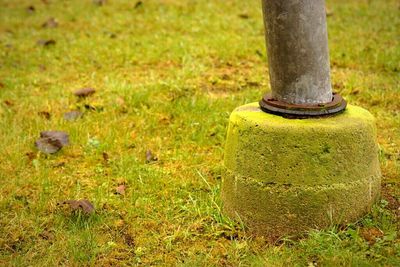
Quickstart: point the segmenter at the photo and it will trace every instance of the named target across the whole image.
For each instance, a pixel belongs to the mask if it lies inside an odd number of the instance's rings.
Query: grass
[[[333,86],[351,103],[369,109],[377,119],[383,177],[383,197],[370,214],[353,224],[310,233],[298,241],[286,238],[270,245],[262,238],[250,237],[243,226],[230,220],[221,213],[220,189],[224,140],[229,113],[237,106],[258,100],[263,92],[269,90],[260,1],[153,0],[135,1],[109,1],[100,7],[89,0],[56,1],[0,0],[0,266],[106,266],[111,265],[250,266],[396,266],[400,265],[399,207],[400,199],[399,179],[400,163],[400,30],[399,3],[395,0],[330,0],[326,2],[333,15],[328,17]],[[33,145],[41,130],[64,130],[70,134],[71,144],[55,155],[47,156],[37,151]],[[97,210],[92,216],[73,212],[56,204],[66,199],[89,199]],[[86,86],[97,88],[96,94],[84,100],[78,100],[71,92]],[[86,112],[83,118],[74,122],[65,121],[62,114],[73,108]],[[60,24],[55,29],[40,26],[52,16]],[[146,163],[146,150],[150,150],[160,159],[150,164]],[[115,195],[115,189],[120,183],[127,186],[125,195]],[[42,46],[37,40],[55,40],[55,45]],[[51,117],[46,119],[43,112],[48,112]],[[34,11],[29,11],[27,6],[34,6]]]

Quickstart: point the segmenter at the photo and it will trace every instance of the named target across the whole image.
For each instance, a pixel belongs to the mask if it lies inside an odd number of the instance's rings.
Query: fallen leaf
[[[83,115],[83,113],[79,111],[75,110],[74,110],[72,111],[71,111],[64,113],[64,119],[68,121],[74,121],[82,117]]]
[[[159,159],[155,156],[154,156],[151,150],[147,150],[146,153],[146,162],[149,163],[157,161]]]
[[[9,107],[14,106],[14,102],[10,100],[4,100],[4,102],[3,103]]]
[[[123,235],[124,243],[131,247],[135,247],[135,240],[133,236],[129,233],[125,231],[125,233]]]
[[[39,234],[39,238],[40,237],[45,240],[50,240],[54,238],[54,234],[52,232],[45,230]]]
[[[35,8],[32,4],[31,6],[29,6],[25,9],[29,12],[27,13],[34,13],[36,9]]]
[[[62,147],[62,145],[60,141],[58,140],[53,140],[50,138],[39,138],[39,139],[35,141],[35,147],[40,151],[47,154],[53,154],[59,151]]]
[[[28,157],[29,161],[33,161],[31,160],[35,159],[36,155],[36,153],[32,152],[28,152],[24,154]]]
[[[41,111],[37,113],[39,114],[38,115],[48,120],[50,120],[51,116],[51,114],[49,112],[45,111]]]
[[[69,144],[69,136],[65,132],[59,131],[44,131],[40,133],[40,137],[39,139],[35,141],[35,145],[38,150],[44,153],[49,154],[53,154],[57,152],[64,146]]]
[[[93,88],[81,88],[83,89],[79,89],[74,92],[74,95],[80,97],[86,97],[91,95],[95,93],[97,91]]]
[[[104,5],[105,3],[106,5],[106,0],[93,0],[93,4],[100,6]]]
[[[123,195],[125,195],[126,185],[124,184],[120,184],[122,185],[117,186],[115,190],[116,192],[116,194]]]
[[[45,47],[48,47],[56,44],[56,41],[52,39],[44,40],[45,39],[41,39],[37,41],[37,45]]]
[[[56,19],[52,17],[50,18],[45,22],[42,25],[43,28],[54,28],[58,27],[58,23]]]
[[[56,163],[52,166],[56,168],[63,167],[67,164],[63,161]]]
[[[69,144],[69,135],[66,133],[62,131],[42,131],[40,134],[41,137],[44,138],[50,138],[54,140],[59,140],[62,145],[65,146]]]
[[[360,232],[361,236],[371,245],[373,245],[376,241],[377,238],[379,238],[383,237],[384,234],[383,233],[380,229],[376,228],[362,228]]]
[[[104,161],[108,162],[107,161],[109,160],[109,156],[108,153],[104,152],[102,154]]]
[[[143,2],[141,1],[137,1],[135,4],[134,9],[136,9],[142,6],[143,4]]]
[[[125,100],[123,100],[125,99],[121,97],[117,97],[116,102],[119,106],[125,106],[126,104]]]
[[[237,15],[242,19],[248,19],[251,17],[247,14],[244,13],[242,14]]]
[[[72,210],[73,211],[77,211],[81,210],[82,212],[86,214],[90,214],[94,213],[95,210],[93,204],[89,201],[85,199],[80,199],[82,200],[68,200],[61,202],[62,206],[66,204],[70,206]]]

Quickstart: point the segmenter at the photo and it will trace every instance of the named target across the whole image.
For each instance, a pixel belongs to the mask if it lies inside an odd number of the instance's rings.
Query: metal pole
[[[335,112],[327,111],[334,100],[335,96],[332,92],[330,72],[328,42],[325,5],[325,0],[262,0],[267,43],[271,85],[272,93],[264,98],[260,103],[261,107],[268,112],[268,106],[277,106],[281,109],[294,109],[307,110],[311,107],[315,110],[319,108],[324,110],[315,114],[297,114],[300,115],[321,115],[333,113],[343,110],[345,106],[343,99],[338,95],[334,105]]]

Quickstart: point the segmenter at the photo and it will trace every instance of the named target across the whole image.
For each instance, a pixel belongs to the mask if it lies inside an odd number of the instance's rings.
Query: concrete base
[[[287,119],[261,111],[257,102],[237,108],[231,115],[225,151],[225,162],[226,172],[223,178],[222,195],[224,206],[224,211],[227,215],[244,223],[252,233],[274,238],[290,234],[296,234],[312,229],[320,229],[335,224],[348,223],[354,221],[367,212],[379,196],[381,179],[376,138],[375,120],[369,112],[359,107],[349,105],[344,113],[331,117],[307,119]]]

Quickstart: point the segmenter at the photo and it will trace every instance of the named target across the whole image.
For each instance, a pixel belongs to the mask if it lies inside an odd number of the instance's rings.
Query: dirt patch
[[[389,186],[388,184],[383,184],[382,189],[382,198],[385,199],[388,203],[388,204],[387,208],[391,210],[396,215],[396,219],[399,224],[400,222],[400,204],[399,195],[397,194],[396,193],[394,188]]]

